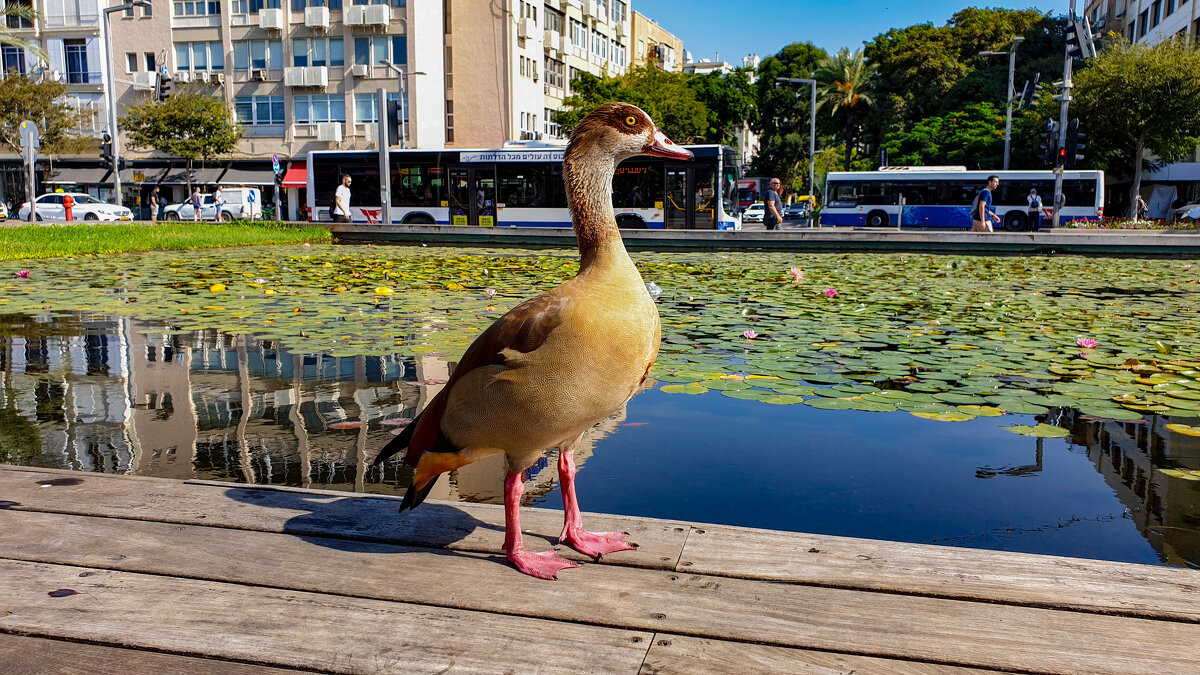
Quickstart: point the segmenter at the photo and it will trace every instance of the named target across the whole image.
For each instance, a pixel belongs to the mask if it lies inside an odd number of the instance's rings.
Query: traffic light
[[[106,165],[111,165],[113,159],[112,152],[112,141],[111,137],[108,133],[104,133],[102,137],[102,142],[100,146],[100,157]]]
[[[1040,73],[1036,73],[1032,83],[1027,81],[1022,93],[1020,101],[1018,105],[1018,110],[1034,107],[1035,93],[1043,88],[1039,83],[1040,79]]]
[[[164,101],[171,96],[173,83],[171,78],[159,72],[157,76],[156,84],[154,92],[154,99],[157,101]]]
[[[388,134],[388,146],[400,145],[400,124],[399,103],[397,100],[386,100],[386,118]]]
[[[1068,168],[1074,168],[1079,160],[1084,160],[1084,155],[1079,153],[1087,146],[1080,142],[1086,139],[1086,134],[1079,132],[1079,118],[1071,120],[1068,126],[1066,141],[1066,146],[1064,149],[1065,166]]]
[[[118,158],[118,171],[123,171],[130,167],[130,161],[124,158]]]
[[[1047,166],[1055,166],[1059,155],[1058,141],[1059,135],[1059,123],[1052,119],[1048,119],[1046,124],[1047,132],[1040,134],[1041,142],[1038,156]]]
[[[1069,55],[1073,57],[1092,58],[1096,55],[1089,23],[1087,17],[1067,21],[1066,36]]]

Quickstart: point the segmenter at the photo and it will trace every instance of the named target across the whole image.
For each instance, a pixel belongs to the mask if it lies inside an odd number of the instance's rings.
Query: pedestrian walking
[[[193,222],[200,222],[202,214],[202,198],[199,187],[195,187],[190,198],[193,208]]]
[[[1028,215],[1029,227],[1031,231],[1038,231],[1040,228],[1043,204],[1042,199],[1035,189],[1032,188],[1027,198],[1028,206]]]
[[[149,202],[150,217],[152,222],[157,222],[160,206],[159,187],[154,187],[150,195]]]
[[[783,220],[782,212],[783,208],[782,201],[778,193],[781,186],[781,181],[777,178],[772,178],[769,182],[765,198],[765,205],[763,221],[767,230],[778,230]]]
[[[214,222],[218,222],[222,219],[223,195],[222,187],[217,186],[216,190],[213,195],[213,202],[215,207],[214,216]]]
[[[351,181],[351,177],[344,174],[340,185],[336,188],[335,195],[334,204],[330,211],[333,222],[350,222],[350,205],[351,193],[350,189]]]
[[[1147,203],[1140,194],[1137,195],[1136,216],[1136,220],[1146,219],[1148,214],[1149,208]]]
[[[993,191],[999,186],[1000,180],[998,176],[993,175],[988,177],[986,187],[978,193],[972,205],[972,232],[994,232],[993,222],[999,224],[1000,218],[992,208],[993,202]]]

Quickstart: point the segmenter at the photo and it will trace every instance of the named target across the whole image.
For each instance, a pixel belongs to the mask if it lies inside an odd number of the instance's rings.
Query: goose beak
[[[643,150],[643,154],[657,156],[672,159],[690,160],[694,158],[693,152],[676,144],[664,135],[659,129],[655,128],[651,141]]]

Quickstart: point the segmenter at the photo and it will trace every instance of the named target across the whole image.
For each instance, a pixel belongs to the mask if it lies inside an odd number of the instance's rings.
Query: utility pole
[[[987,56],[1008,55],[1009,61],[1006,116],[1004,143],[1003,170],[1008,170],[1010,166],[1011,136],[1012,108],[1014,96],[1014,83],[1016,52],[1024,37],[1014,37],[1007,52],[987,51],[979,52],[979,56]]]
[[[385,88],[378,88],[376,105],[377,111],[381,201],[382,201],[381,224],[391,225],[391,185],[390,174],[388,122],[386,113],[387,107],[387,96]]]
[[[1061,100],[1058,136],[1059,157],[1063,153],[1066,147],[1067,140],[1070,93],[1073,86],[1072,77],[1074,50],[1069,36],[1064,48],[1064,72],[1061,91]],[[1064,205],[1064,196],[1062,191],[1064,163],[1059,161],[1056,156],[1054,165],[1055,181],[1052,227],[1056,229],[1060,227],[1061,211]],[[1068,19],[1068,36],[1074,31],[1081,42],[1086,39],[1077,33],[1076,0],[1070,0]],[[1086,48],[1081,54],[1086,57],[1088,53]]]

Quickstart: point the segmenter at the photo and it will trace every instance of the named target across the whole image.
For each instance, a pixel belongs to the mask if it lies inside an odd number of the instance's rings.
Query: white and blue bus
[[[392,150],[389,154],[391,177],[391,218],[393,224],[429,224],[471,226],[571,227],[562,174],[563,145],[515,145],[507,148],[476,150]],[[695,154],[694,161],[677,161],[640,155],[618,165],[613,181],[613,204],[618,225],[623,228],[740,230],[737,183],[740,173],[734,149],[718,145],[685,146]],[[310,219],[328,221],[334,193],[343,173],[352,176],[351,222],[378,224],[382,216],[378,153],[374,151],[313,151],[307,157],[307,196]]]
[[[1052,214],[1055,175],[1049,170],[1025,171],[969,171],[962,167],[890,167],[879,171],[867,172],[829,172],[826,177],[825,205],[821,212],[820,221],[823,226],[907,227],[922,228],[971,228],[971,204],[991,174],[1000,177],[1000,185],[993,195],[993,205],[1004,229],[1012,231],[1026,230],[1029,225],[1027,196],[1033,188],[1043,199],[1043,225]],[[1100,219],[1103,215],[1104,191],[1104,172],[1095,170],[1081,171],[1065,170],[1063,174],[1064,206],[1061,213],[1062,221]]]

